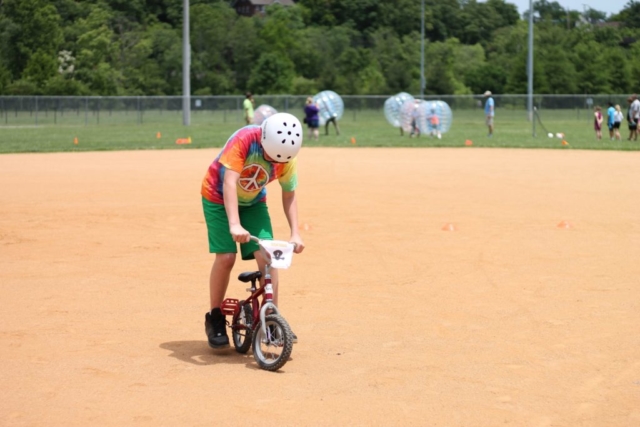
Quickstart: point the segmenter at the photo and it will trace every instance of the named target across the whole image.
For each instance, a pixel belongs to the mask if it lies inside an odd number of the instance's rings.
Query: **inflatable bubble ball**
[[[413,96],[405,92],[401,92],[387,99],[384,104],[384,113],[385,117],[390,124],[395,127],[401,127],[400,114],[401,108],[404,103],[409,100],[411,101],[415,100]]]
[[[452,123],[452,113],[450,107],[443,101],[427,101],[416,99],[405,101],[400,108],[400,125],[404,131],[410,133],[410,135],[426,135],[441,138],[442,134],[447,132],[450,128]]]
[[[268,105],[263,104],[256,109],[254,113],[254,124],[260,125],[269,117],[278,112],[276,109]]]
[[[339,121],[342,117],[344,112],[344,104],[342,99],[339,95],[332,91],[327,90],[318,93],[313,98],[314,103],[318,104],[319,110],[319,123],[321,127],[329,120],[334,118]]]

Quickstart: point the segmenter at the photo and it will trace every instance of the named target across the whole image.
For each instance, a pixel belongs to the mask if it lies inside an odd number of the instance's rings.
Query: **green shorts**
[[[228,219],[224,205],[211,202],[202,197],[204,214],[208,232],[209,253],[237,253],[237,243],[233,239],[229,231]],[[240,223],[250,234],[259,238],[268,240],[273,239],[273,234],[271,222],[266,203],[260,202],[250,206],[240,206],[239,211]],[[260,249],[258,245],[254,240],[247,243],[240,244],[241,254],[243,260],[249,260],[254,259],[254,252]]]

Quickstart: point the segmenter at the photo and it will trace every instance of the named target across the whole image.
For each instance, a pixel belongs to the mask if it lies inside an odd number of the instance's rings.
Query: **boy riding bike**
[[[228,287],[231,271],[235,263],[238,242],[243,260],[255,259],[264,278],[265,260],[255,253],[260,251],[258,244],[250,240],[251,235],[264,239],[273,239],[272,226],[266,203],[266,184],[277,179],[282,189],[282,205],[291,231],[289,241],[295,244],[295,253],[301,253],[305,247],[298,230],[298,210],[295,190],[297,186],[297,156],[302,144],[304,130],[296,117],[287,113],[277,113],[265,120],[261,126],[249,125],[238,130],[228,140],[220,153],[209,167],[202,184],[201,192],[204,214],[208,232],[209,251],[216,254],[209,279],[210,301],[210,310],[205,316],[205,329],[210,347],[216,349],[229,347],[229,340],[226,329],[226,320],[220,308]],[[276,270],[272,270],[271,274],[274,291],[274,302],[277,306],[278,275]]]

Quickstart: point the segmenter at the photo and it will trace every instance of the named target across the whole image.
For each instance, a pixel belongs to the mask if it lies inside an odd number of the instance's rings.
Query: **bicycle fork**
[[[279,315],[279,311],[277,307],[273,302],[273,289],[270,272],[270,267],[267,265],[265,268],[265,272],[264,285],[265,291],[264,295],[265,301],[262,306],[260,311],[260,315],[261,327],[263,334],[263,336],[267,337],[266,320],[266,314],[268,310],[271,310],[271,313]]]

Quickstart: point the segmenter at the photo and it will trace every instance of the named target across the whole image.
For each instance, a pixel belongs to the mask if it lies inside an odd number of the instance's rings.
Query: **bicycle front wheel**
[[[290,327],[287,322],[281,315],[271,314],[265,317],[266,329],[266,336],[263,330],[260,322],[257,327],[253,332],[253,354],[260,368],[270,371],[275,371],[281,368],[288,360],[291,354],[293,346],[293,335]]]

